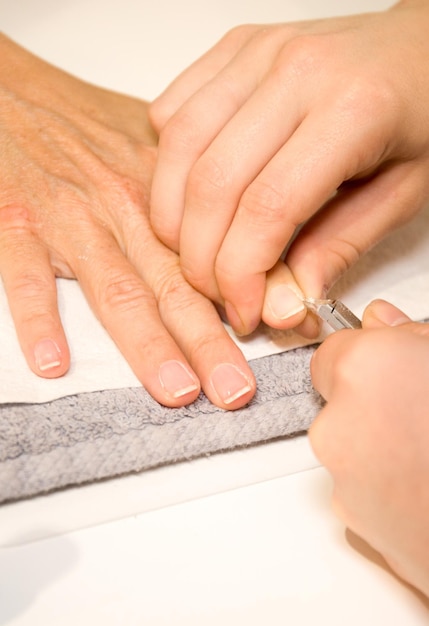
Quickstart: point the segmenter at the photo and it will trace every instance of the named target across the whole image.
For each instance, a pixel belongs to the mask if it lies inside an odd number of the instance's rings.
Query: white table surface
[[[72,625],[173,625],[300,624],[418,626],[429,622],[429,603],[389,573],[377,555],[356,538],[346,532],[330,511],[330,478],[312,454],[305,436],[120,478],[0,507],[0,624],[29,626]],[[231,27],[240,23],[291,20],[386,8],[391,2],[355,0],[349,2],[310,0],[267,0],[259,3],[242,0],[198,2],[194,0],[146,2],[142,0],[0,0],[1,27],[5,33],[46,59],[92,82],[150,99],[159,93],[169,80]]]

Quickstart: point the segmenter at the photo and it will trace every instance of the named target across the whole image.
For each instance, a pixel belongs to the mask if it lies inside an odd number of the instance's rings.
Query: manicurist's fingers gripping
[[[234,28],[210,49],[185,70],[169,85],[166,90],[149,105],[149,118],[159,134],[167,122],[187,100],[224,68],[241,48],[246,44],[255,32],[259,30],[259,25],[243,25]]]
[[[152,203],[152,220],[161,238],[180,253],[184,274],[191,284],[212,299],[223,302],[234,329],[244,334],[253,330],[266,310],[263,305],[266,275],[273,268],[299,226],[308,224],[297,238],[286,260],[303,292],[318,297],[371,246],[420,207],[429,190],[421,181],[422,162],[427,159],[427,114],[414,105],[416,85],[427,98],[427,77],[421,61],[428,55],[416,17],[400,3],[389,12],[286,25],[259,27],[230,54],[221,55],[218,45],[179,78],[154,106],[163,107],[159,158]],[[160,192],[156,192],[161,180],[172,180]],[[385,46],[386,37],[399,43],[394,48]],[[342,190],[349,182],[357,183],[355,190]],[[399,72],[392,74],[392,57]],[[414,36],[419,45],[408,45]],[[407,66],[417,68],[410,76]],[[203,70],[213,64],[206,77]]]
[[[206,155],[203,163],[198,163],[201,156],[207,151],[213,140],[229,122],[257,88],[281,43],[280,37],[265,37],[262,29],[253,27],[241,27],[235,31],[180,77],[150,108],[156,124],[156,111],[165,106],[168,110],[167,118],[161,129],[159,152],[151,194],[151,222],[161,240],[172,249],[179,250],[182,217],[187,203],[187,184],[191,186],[191,202],[193,187],[202,188],[198,198],[203,202],[202,211],[216,212],[222,205],[221,199],[228,199],[235,189],[240,189],[239,181],[234,182],[234,189],[230,189],[230,182],[239,172],[246,172],[246,180],[250,177],[242,161],[237,163],[239,156],[237,149],[226,154],[234,159],[235,168],[233,172],[228,158],[217,159],[218,150]],[[213,198],[206,195],[213,188],[215,198],[220,195],[214,207],[211,203]],[[224,221],[228,221],[232,210],[229,202]],[[254,53],[261,47],[265,48],[265,55]],[[241,144],[247,156],[249,144]],[[208,102],[210,105],[210,115],[206,115]],[[207,64],[212,69],[205,73]],[[228,45],[230,37],[233,41],[232,45]],[[165,114],[160,113],[159,117],[164,118]]]

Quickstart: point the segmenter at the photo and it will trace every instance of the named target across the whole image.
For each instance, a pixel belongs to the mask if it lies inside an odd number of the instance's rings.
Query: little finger
[[[58,310],[55,276],[47,250],[29,228],[27,211],[19,206],[8,206],[0,209],[0,271],[19,342],[28,365],[35,374],[45,378],[55,378],[64,375],[69,368],[70,354]]]

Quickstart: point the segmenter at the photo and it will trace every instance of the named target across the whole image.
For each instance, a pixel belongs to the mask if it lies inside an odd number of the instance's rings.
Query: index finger
[[[205,84],[209,82],[229,61],[248,40],[261,27],[254,25],[245,25],[234,28],[227,33],[210,49],[181,73],[149,106],[149,116],[154,127],[159,133],[173,114],[194,94]]]

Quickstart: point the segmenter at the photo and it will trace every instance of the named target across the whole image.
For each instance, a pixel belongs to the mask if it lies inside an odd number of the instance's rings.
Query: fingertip
[[[151,395],[158,396],[160,403],[173,408],[177,408],[192,403],[198,396],[200,392],[200,382],[194,373],[183,363],[175,359],[171,359],[161,364],[158,373],[158,378],[161,389],[161,395],[159,396],[156,390],[151,390]]]
[[[313,340],[316,342],[319,338],[321,331],[322,326],[320,318],[319,318],[311,312],[307,311],[306,316],[302,322],[296,326],[294,330],[300,335],[307,339]]]
[[[267,288],[262,317],[265,323],[274,328],[291,328],[295,327],[304,321],[307,313],[307,309],[303,301],[303,297],[298,294],[294,288],[286,284],[279,284],[271,288]]]
[[[218,406],[227,410],[234,410],[242,407],[250,401],[254,394],[256,389],[256,383],[254,377],[249,368],[247,372],[241,367],[234,363],[225,362],[217,365],[211,373],[207,390],[208,397]]]
[[[64,338],[59,338],[55,340],[49,337],[43,337],[36,342],[27,359],[33,372],[39,376],[45,378],[57,378],[62,376],[68,371],[70,363],[70,356],[68,347]]]
[[[410,322],[411,320],[407,315],[394,305],[382,299],[376,299],[370,303],[364,311],[362,324],[364,328],[378,328],[386,326],[398,326]]]

